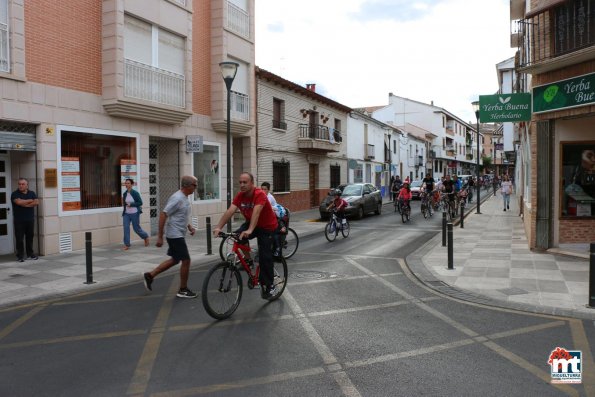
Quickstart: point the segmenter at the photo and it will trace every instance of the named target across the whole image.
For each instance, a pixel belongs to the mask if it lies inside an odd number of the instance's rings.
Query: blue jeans
[[[138,212],[133,214],[123,213],[123,232],[124,230],[123,242],[125,246],[130,247],[130,223],[132,223],[133,229],[134,231],[140,238],[145,239],[150,236],[140,227],[140,215]]]
[[[503,199],[504,209],[507,209],[509,207],[510,201],[510,194],[507,194],[503,193],[502,195]]]

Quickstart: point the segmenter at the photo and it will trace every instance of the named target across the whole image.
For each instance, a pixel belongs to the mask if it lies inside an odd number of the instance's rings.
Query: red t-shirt
[[[334,205],[336,210],[339,212],[343,211],[347,206],[347,202],[343,199],[339,197],[333,200]]]
[[[265,193],[260,188],[254,188],[252,196],[248,197],[242,192],[237,194],[232,203],[233,205],[237,206],[244,217],[249,222],[251,219],[253,210],[256,205],[263,205],[258,221],[257,227],[269,231],[274,231],[277,227],[277,218]]]

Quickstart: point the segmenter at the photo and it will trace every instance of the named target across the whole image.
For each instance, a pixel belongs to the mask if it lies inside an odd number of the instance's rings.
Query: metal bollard
[[[464,228],[464,216],[465,202],[463,201],[461,201],[460,210],[461,214],[460,219],[460,228]]]
[[[453,244],[453,225],[450,221],[447,225],[448,233],[447,231],[448,237],[448,269],[450,270],[454,269],[454,264],[453,253],[454,249]]]
[[[595,243],[590,243],[590,266],[589,289],[589,301],[588,306],[595,309]]]
[[[444,209],[442,215],[443,215],[442,220],[442,246],[445,247],[446,245],[446,227],[447,223],[446,212]]]
[[[92,232],[86,232],[85,235],[86,262],[86,282],[83,284],[93,284],[92,259]]]
[[[212,246],[211,223],[211,219],[210,217],[206,217],[206,227],[207,247],[207,254],[205,255],[212,255]]]

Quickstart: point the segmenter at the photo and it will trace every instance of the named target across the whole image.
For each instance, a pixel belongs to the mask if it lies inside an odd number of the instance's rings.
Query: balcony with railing
[[[249,97],[247,94],[231,91],[230,94],[230,106],[231,118],[236,120],[245,121],[250,121],[250,104]]]
[[[551,8],[543,9],[533,14],[529,12],[525,18],[514,22],[516,25],[512,35],[517,42],[519,48],[517,66],[522,71],[534,71],[539,73],[591,59],[595,56],[595,0],[570,0]]]
[[[287,123],[283,121],[273,119],[272,122],[272,127],[275,129],[283,130],[287,130]]]
[[[186,83],[185,76],[128,59],[124,59],[124,80],[123,89],[117,96],[105,95],[117,91],[111,87],[104,91],[103,107],[110,116],[146,120],[167,124],[179,124],[191,116],[192,112],[186,109]]]
[[[9,52],[10,53],[8,45],[8,26],[0,22],[0,71],[5,72],[10,72]]]
[[[339,152],[342,139],[341,133],[339,130],[330,128],[324,125],[316,124],[299,124],[298,147],[301,150],[307,152],[318,153]]]
[[[185,79],[183,75],[171,72],[125,58],[124,96],[153,102],[174,107],[185,108]]]
[[[226,28],[235,33],[247,39],[250,39],[250,18],[249,14],[245,10],[228,1],[226,11]]]

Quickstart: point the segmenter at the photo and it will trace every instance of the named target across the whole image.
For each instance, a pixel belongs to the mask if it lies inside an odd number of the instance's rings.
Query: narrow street
[[[412,222],[403,225],[398,214],[387,212],[352,222],[351,236],[328,243],[322,233],[302,239],[297,255],[288,261],[290,273],[288,287],[280,300],[268,303],[260,298],[258,291],[245,289],[240,307],[230,319],[218,323],[207,316],[200,301],[176,299],[177,271],[156,280],[153,293],[146,293],[140,281],[50,303],[42,301],[27,308],[0,311],[0,375],[3,380],[0,395],[114,396],[119,395],[174,396],[210,395],[215,396],[391,396],[396,395],[587,396],[588,379],[580,385],[551,385],[547,358],[553,347],[569,342],[593,353],[594,327],[588,321],[490,308],[446,298],[420,284],[408,269],[403,258],[420,247],[439,231],[440,217],[425,220],[419,213],[419,202],[414,202]],[[190,285],[199,291],[207,267],[193,268]],[[591,363],[584,363],[585,373],[593,368]]]

